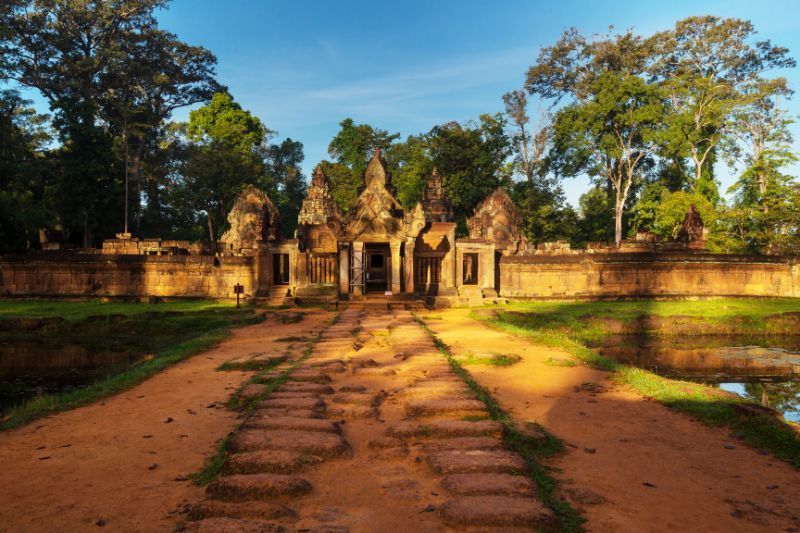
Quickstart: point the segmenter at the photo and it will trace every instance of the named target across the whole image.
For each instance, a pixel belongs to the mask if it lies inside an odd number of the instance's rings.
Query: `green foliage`
[[[614,237],[613,227],[614,213],[613,200],[606,189],[599,187],[594,187],[582,195],[579,200],[580,218],[578,222],[580,236],[588,242],[611,242]]]
[[[682,191],[674,192],[664,191],[656,204],[653,223],[651,230],[658,235],[662,237],[676,239],[681,228],[685,217],[691,205],[695,206],[698,210],[704,223],[710,234],[714,231],[718,217],[717,211],[708,199],[701,192],[688,192]]]

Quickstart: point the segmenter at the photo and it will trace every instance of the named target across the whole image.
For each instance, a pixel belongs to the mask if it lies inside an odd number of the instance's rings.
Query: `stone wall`
[[[500,260],[500,295],[513,298],[597,298],[655,296],[665,297],[710,296],[747,296],[800,297],[800,263],[798,259],[688,253],[634,254],[615,253],[611,254],[584,254],[569,256],[507,256]]]
[[[237,282],[244,286],[245,294],[253,294],[253,257],[171,256],[109,255],[47,252],[47,253],[0,257],[0,295],[29,296],[138,296],[234,298],[233,287]]]

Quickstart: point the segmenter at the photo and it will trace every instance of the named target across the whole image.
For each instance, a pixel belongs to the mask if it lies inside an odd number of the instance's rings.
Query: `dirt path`
[[[112,531],[171,531],[180,517],[176,511],[187,501],[197,501],[203,492],[184,477],[199,470],[219,440],[236,425],[236,414],[225,408],[223,403],[250,374],[239,372],[219,372],[214,369],[229,359],[286,350],[288,343],[275,341],[280,337],[313,334],[330,315],[320,311],[304,311],[306,318],[297,324],[281,324],[272,318],[261,324],[235,330],[232,336],[216,348],[175,365],[132,389],[98,403],[42,419],[15,430],[0,433],[0,531],[84,531],[102,527]]]
[[[553,522],[553,514],[535,498],[532,482],[522,474],[527,468],[522,458],[501,448],[500,424],[487,419],[485,408],[451,369],[409,312],[363,311],[352,309],[343,312],[336,323],[326,330],[309,359],[259,405],[232,440],[231,452],[222,476],[208,486],[205,500],[194,506],[184,531],[203,532],[230,531],[302,531],[317,532],[438,531],[471,527],[511,526],[529,528]]]
[[[740,444],[727,430],[710,428],[609,382],[607,373],[582,367],[553,367],[543,363],[548,357],[569,358],[564,354],[491,329],[469,318],[466,310],[451,310],[434,314],[443,318],[429,321],[429,325],[456,355],[496,352],[521,355],[523,361],[507,368],[475,364],[467,368],[518,421],[537,421],[568,444],[568,453],[550,461],[565,489],[565,495],[585,512],[589,531],[797,531],[800,526],[800,474],[785,463]]]

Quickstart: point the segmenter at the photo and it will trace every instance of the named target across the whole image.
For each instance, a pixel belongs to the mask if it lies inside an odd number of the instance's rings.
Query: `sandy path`
[[[0,435],[0,531],[74,531],[94,529],[99,525],[110,531],[171,531],[179,517],[175,512],[184,502],[198,500],[203,491],[183,477],[200,469],[218,441],[236,425],[236,415],[222,405],[249,374],[240,372],[219,372],[214,370],[225,361],[257,352],[285,351],[287,343],[274,342],[278,337],[309,334],[318,330],[328,313],[306,309],[306,319],[296,324],[284,325],[271,318],[264,323],[235,330],[232,337],[213,349],[175,365],[132,389],[98,403],[49,417]]]
[[[436,314],[444,319],[429,321],[429,325],[457,355],[469,351],[510,353],[522,356],[522,361],[510,367],[473,365],[467,368],[518,421],[535,420],[569,444],[567,453],[548,462],[562,471],[556,475],[563,483],[565,495],[584,511],[590,531],[797,531],[800,526],[800,475],[788,465],[737,442],[726,429],[713,429],[609,382],[607,373],[582,367],[552,367],[542,362],[549,357],[569,357],[565,354],[491,329],[467,317],[467,310],[451,310]],[[599,383],[606,391],[599,393],[575,389],[585,383]]]

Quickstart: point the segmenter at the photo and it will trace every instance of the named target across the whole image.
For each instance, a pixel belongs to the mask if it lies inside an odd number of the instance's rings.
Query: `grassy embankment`
[[[686,413],[711,426],[727,426],[750,446],[769,451],[800,469],[800,432],[798,425],[786,421],[775,413],[753,407],[749,401],[701,384],[664,378],[648,371],[615,362],[591,349],[589,345],[602,339],[610,326],[622,331],[654,336],[668,335],[737,334],[753,335],[774,334],[798,334],[800,301],[784,299],[721,299],[694,301],[567,302],[536,302],[516,303],[497,310],[494,317],[481,313],[473,313],[473,317],[504,331],[528,337],[535,342],[566,351],[580,363],[615,373],[614,379],[631,387],[644,396],[652,398],[671,408]],[[577,362],[566,360],[550,360],[551,364],[570,366]]]
[[[6,328],[0,334],[0,341],[29,340],[76,343],[99,349],[123,349],[142,354],[142,359],[126,369],[121,369],[87,386],[62,393],[38,396],[6,411],[0,419],[0,430],[13,428],[44,416],[88,404],[132,387],[164,369],[190,356],[212,347],[228,336],[230,328],[254,323],[262,320],[250,309],[237,310],[233,304],[199,300],[150,304],[88,301],[0,300],[0,326],[5,321],[9,324],[18,319],[58,318],[63,320],[34,327],[23,331]]]

